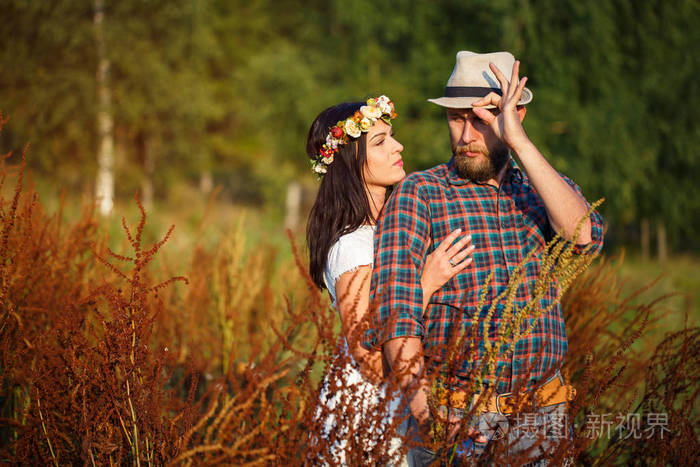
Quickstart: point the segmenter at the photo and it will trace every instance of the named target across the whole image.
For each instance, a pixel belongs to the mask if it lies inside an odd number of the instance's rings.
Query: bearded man
[[[399,184],[386,205],[375,234],[375,258],[371,284],[374,321],[366,337],[366,345],[381,345],[384,356],[403,389],[418,432],[425,438],[431,425],[425,372],[444,371],[440,355],[457,329],[480,340],[468,343],[476,350],[459,365],[448,381],[441,381],[451,400],[461,400],[463,414],[471,410],[476,397],[457,397],[470,392],[487,351],[486,338],[495,343],[501,326],[507,325],[503,305],[490,312],[491,305],[506,288],[518,265],[525,260],[514,303],[514,313],[533,299],[533,285],[540,271],[540,254],[557,232],[565,241],[576,243],[575,252],[595,255],[603,245],[603,221],[596,211],[587,216],[590,207],[577,185],[557,172],[529,139],[522,125],[532,93],[525,85],[528,78],[519,79],[519,64],[508,51],[484,54],[462,51],[457,54],[456,63],[443,97],[428,100],[445,108],[453,155],[449,161],[428,170],[412,173]],[[468,444],[465,454],[480,455],[494,438],[513,435],[508,404],[514,390],[530,391],[538,415],[565,415],[567,401],[572,398],[572,388],[564,383],[559,370],[567,350],[566,330],[554,283],[539,304],[543,312],[536,317],[528,317],[523,326],[533,325],[532,330],[514,343],[507,353],[496,356],[495,371],[478,383],[477,393],[493,394],[482,399],[471,422],[450,416],[450,429],[453,436],[462,423],[467,423],[474,442]],[[425,258],[449,233],[457,229],[472,237],[473,265],[457,274],[432,296],[424,313],[420,280]],[[545,454],[547,443],[524,443],[513,439],[512,452],[530,452],[535,463]],[[420,448],[408,457],[413,466],[432,463],[435,453]],[[545,423],[551,419],[533,417],[534,423]],[[485,306],[478,307],[485,292]]]

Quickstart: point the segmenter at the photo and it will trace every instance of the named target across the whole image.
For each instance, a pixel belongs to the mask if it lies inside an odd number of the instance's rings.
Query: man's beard
[[[455,166],[460,176],[478,182],[485,182],[491,179],[495,179],[510,158],[508,149],[505,145],[501,145],[490,152],[484,145],[474,144],[469,145],[460,145],[453,149],[454,160]],[[470,157],[465,152],[471,152],[480,153],[480,156]]]

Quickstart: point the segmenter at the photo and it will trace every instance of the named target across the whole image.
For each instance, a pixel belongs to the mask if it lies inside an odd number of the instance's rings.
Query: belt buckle
[[[501,409],[501,398],[503,397],[507,397],[511,395],[511,393],[504,393],[500,394],[497,394],[496,399],[496,408],[499,415],[507,417],[511,414],[504,413]]]

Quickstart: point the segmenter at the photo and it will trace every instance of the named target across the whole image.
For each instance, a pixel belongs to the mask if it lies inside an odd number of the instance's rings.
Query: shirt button
[[[501,223],[502,228],[504,228],[506,229],[510,227],[510,224],[508,220],[506,219],[504,220],[502,220]]]

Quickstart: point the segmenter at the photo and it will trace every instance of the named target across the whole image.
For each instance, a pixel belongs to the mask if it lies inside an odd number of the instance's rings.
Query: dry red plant
[[[329,463],[343,446],[347,465],[382,465],[399,461],[414,441],[406,438],[402,451],[391,450],[390,439],[403,418],[398,416],[385,431],[378,431],[387,404],[365,411],[359,391],[329,410],[318,403],[323,384],[330,393],[340,392],[346,357],[338,352],[341,342],[335,312],[307,275],[304,261],[292,242],[294,262],[278,262],[276,252],[265,248],[246,253],[242,231],[235,231],[214,250],[194,245],[188,252],[190,265],[184,275],[168,272],[167,245],[172,228],[155,245],[143,245],[146,214],[136,197],[142,215],[135,228],[122,221],[128,251],[112,252],[90,205],[77,220],[68,224],[57,214],[45,213],[34,188],[25,186],[24,153],[19,165],[8,164],[11,154],[4,155],[0,169],[1,196],[0,216],[0,461],[19,464],[158,465],[166,464],[291,465]],[[545,455],[554,466],[571,459],[580,464],[691,465],[700,457],[697,411],[700,331],[693,327],[667,336],[653,352],[634,351],[632,344],[661,317],[660,298],[648,302],[620,294],[617,264],[603,260],[592,265],[573,264],[576,273],[583,272],[563,297],[570,345],[565,372],[578,391],[567,412],[574,429]],[[621,429],[606,437],[590,437],[586,419],[603,412],[638,414],[640,431],[650,430],[651,414],[666,414],[664,437],[631,436]],[[526,458],[510,455],[506,440],[494,441],[483,458],[463,458],[438,424],[427,444],[442,461],[463,464],[483,462],[520,464]],[[471,357],[473,336],[455,335],[441,355],[447,374],[462,359]],[[573,260],[561,248],[550,265],[561,268]],[[324,421],[330,413],[344,430],[324,431]],[[4,185],[9,179],[17,182],[11,191]],[[155,256],[165,259],[154,267]],[[467,435],[461,431],[457,444]]]

